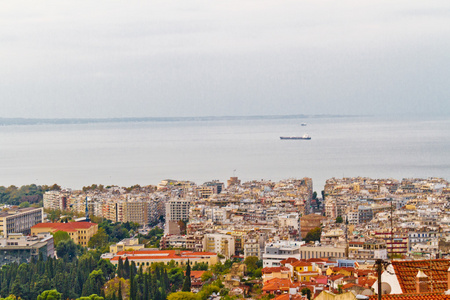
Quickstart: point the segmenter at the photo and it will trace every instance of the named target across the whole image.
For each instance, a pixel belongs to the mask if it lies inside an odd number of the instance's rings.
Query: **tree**
[[[77,257],[77,246],[71,239],[69,240],[64,240],[59,242],[56,248],[56,251],[59,258],[62,258],[67,261],[71,261],[75,258]]]
[[[306,295],[308,300],[312,299],[311,298],[311,290],[307,288],[303,288],[301,291],[302,296],[303,295]]]
[[[103,275],[105,276],[106,280],[109,280],[114,277],[115,271],[115,267],[109,260],[101,259],[98,261],[97,268],[103,271]]]
[[[336,217],[336,218],[335,222],[338,223],[343,223],[343,218],[340,216]]]
[[[19,205],[19,208],[26,208],[30,206],[30,203],[27,201],[23,202]]]
[[[318,192],[314,191],[312,197],[312,199],[316,200],[317,198],[317,193]]]
[[[212,276],[212,272],[208,271],[204,272],[201,276],[201,279],[204,283],[205,282],[212,278],[213,274]]]
[[[320,241],[321,233],[321,228],[319,227],[317,227],[308,232],[304,240],[306,241],[304,242],[316,241]]]
[[[181,291],[183,292],[179,292],[171,293],[167,298],[167,300],[198,300],[197,295],[191,292],[185,292]]]
[[[183,293],[184,292],[190,292],[191,290],[191,280],[190,276],[191,272],[190,263],[188,259],[185,275],[185,276],[182,288]]]
[[[250,271],[252,271],[258,268],[257,263],[259,259],[258,257],[254,256],[249,256],[244,260],[244,264],[247,266],[247,270]]]
[[[45,291],[40,295],[37,298],[37,300],[61,300],[61,293],[54,289],[55,290],[49,290]]]
[[[120,278],[124,278],[124,268],[123,261],[121,257],[119,257],[117,272],[117,276]]]
[[[51,235],[53,235],[54,243],[54,245],[57,246],[60,241],[66,240],[70,240],[70,237],[68,233],[64,231],[57,231]]]
[[[88,281],[89,280],[90,281],[90,285],[93,292],[93,294],[101,294],[101,292],[102,288],[105,283],[105,279],[103,275],[103,271],[101,270],[93,270],[89,275]]]
[[[93,248],[101,248],[107,245],[108,241],[108,236],[103,228],[99,228],[96,234],[93,235],[90,239],[88,243],[88,247]]]
[[[93,294],[89,296],[86,296],[82,297],[76,299],[78,300],[104,300],[104,297],[101,297],[96,294]]]

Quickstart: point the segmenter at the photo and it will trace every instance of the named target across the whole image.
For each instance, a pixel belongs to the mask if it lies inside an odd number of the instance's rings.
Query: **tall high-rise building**
[[[189,218],[189,214],[190,202],[189,200],[181,199],[172,199],[166,203],[166,222],[171,221],[188,220]]]

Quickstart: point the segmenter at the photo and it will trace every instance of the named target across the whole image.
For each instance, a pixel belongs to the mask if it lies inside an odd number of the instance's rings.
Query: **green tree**
[[[213,272],[208,271],[204,272],[201,276],[201,280],[204,282],[205,282],[212,278],[213,274],[211,273]]]
[[[308,288],[304,288],[301,290],[301,294],[304,295],[306,295],[308,300],[312,299],[311,298],[311,290]]]
[[[101,259],[98,261],[97,268],[97,269],[102,270],[106,280],[109,280],[113,278],[115,273],[115,267],[109,260]]]
[[[61,300],[61,293],[54,289],[55,290],[49,290],[45,291],[40,295],[37,298],[37,300]]]
[[[179,292],[171,293],[167,298],[167,300],[198,300],[197,295],[191,292],[185,292],[181,291],[183,292]]]
[[[101,270],[93,270],[89,275],[88,281],[89,280],[90,281],[90,285],[93,292],[93,294],[97,294],[97,295],[101,294],[102,288],[106,281],[103,275],[103,271]]]
[[[104,300],[104,297],[98,296],[97,294],[93,294],[89,296],[85,296],[83,297],[77,298],[77,300]]]
[[[183,293],[184,292],[190,292],[191,290],[191,276],[190,278],[191,273],[191,269],[189,260],[188,260],[186,269],[185,276],[182,288]]]
[[[340,216],[336,217],[336,218],[335,222],[338,223],[343,223],[343,218]]]
[[[321,234],[321,230],[322,231],[320,227],[317,227],[308,232],[304,240],[306,241],[304,242],[316,241],[320,241]]]
[[[22,202],[19,206],[19,208],[25,208],[30,207],[30,203],[27,201]]]
[[[108,243],[108,236],[103,228],[99,228],[96,234],[93,235],[90,239],[88,243],[88,247],[93,248],[101,248],[107,245]]]
[[[207,264],[203,262],[199,263],[196,263],[192,268],[193,271],[207,271],[208,269],[208,264]]]
[[[57,246],[60,241],[66,240],[70,240],[70,237],[68,233],[64,231],[57,231],[51,235],[53,235],[53,236],[55,248]]]
[[[244,261],[244,263],[247,267],[247,272],[252,276],[255,270],[258,269],[258,264],[259,258],[255,256],[248,256]]]
[[[77,256],[77,246],[71,239],[69,240],[64,240],[59,242],[56,248],[56,251],[59,258],[62,258],[67,261],[73,261]]]

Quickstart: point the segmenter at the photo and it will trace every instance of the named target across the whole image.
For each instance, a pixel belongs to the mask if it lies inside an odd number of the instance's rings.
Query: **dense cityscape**
[[[110,299],[235,299],[239,298],[314,299],[368,299],[376,296],[380,285],[384,294],[433,293],[442,294],[450,288],[449,260],[450,240],[450,184],[442,178],[373,179],[364,177],[327,179],[323,192],[314,192],[312,178],[288,179],[279,181],[261,180],[245,182],[232,176],[226,183],[215,180],[198,185],[192,181],[164,180],[157,185],[125,187],[94,185],[78,190],[61,189],[59,185],[0,188],[3,209],[0,218],[1,248],[0,269],[1,295],[7,299]],[[376,265],[383,262],[382,272],[377,272]],[[382,276],[379,286],[378,273]]]

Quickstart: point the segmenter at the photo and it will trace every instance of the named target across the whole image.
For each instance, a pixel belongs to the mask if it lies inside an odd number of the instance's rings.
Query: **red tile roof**
[[[198,279],[202,277],[201,276],[207,271],[191,271],[190,276],[192,278]],[[186,274],[186,271],[184,271],[184,274]]]
[[[124,261],[127,257],[129,261],[130,260],[144,260],[173,259],[175,260],[180,259],[199,258],[203,257],[216,256],[216,253],[208,252],[199,252],[185,251],[181,251],[180,254],[176,254],[176,250],[149,251],[143,250],[145,251],[122,251],[118,252],[116,256],[111,259],[111,261],[118,261],[121,256]]]
[[[312,264],[308,262],[298,261],[291,264],[294,267],[307,267],[312,266]]]
[[[273,273],[275,272],[290,271],[290,269],[286,267],[266,267],[262,269],[262,273],[265,274]]]
[[[407,294],[416,293],[416,276],[419,270],[422,270],[428,277],[431,283],[432,291],[435,292],[443,292],[448,289],[447,278],[450,265],[450,260],[446,259],[437,259],[433,260],[400,261],[392,261],[392,265],[403,293]]]
[[[450,295],[447,295],[439,293],[423,293],[419,294],[415,293],[411,294],[394,294],[382,295],[382,300],[450,300]],[[373,295],[369,297],[369,300],[377,300],[378,295]]]
[[[345,275],[341,274],[337,274],[339,275],[334,275],[329,277],[330,282],[331,281],[335,281],[337,280],[345,277]]]
[[[67,223],[39,223],[31,227],[34,228],[51,228],[56,231],[63,231],[72,232],[83,229],[88,229],[92,227],[97,225],[96,223],[86,222],[71,222]]]
[[[279,295],[273,299],[276,300],[300,300],[304,298],[299,294],[290,295],[287,293]]]
[[[265,283],[263,288],[262,291],[266,291],[270,292],[271,291],[288,291],[289,289],[292,285],[292,283],[290,279],[285,279],[275,278],[270,280]]]
[[[358,280],[358,285],[360,285],[369,288],[373,286],[373,285],[377,280],[373,278],[361,277],[359,277]]]
[[[279,262],[282,264],[283,264],[283,265],[288,263],[291,264],[295,262],[300,261],[298,259],[290,257],[291,258],[288,258]]]

